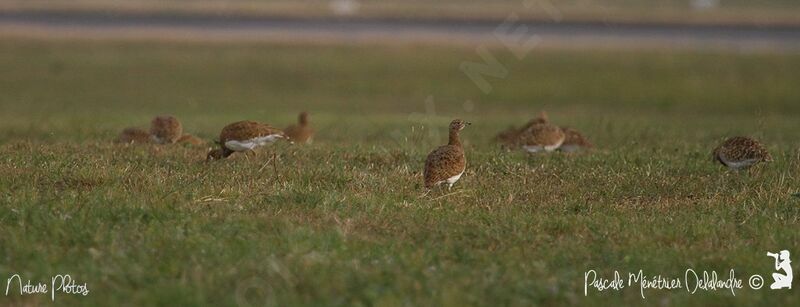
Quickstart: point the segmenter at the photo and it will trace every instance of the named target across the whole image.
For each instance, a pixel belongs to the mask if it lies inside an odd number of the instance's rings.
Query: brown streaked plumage
[[[503,145],[504,148],[514,148],[522,146],[523,137],[526,136],[526,132],[528,132],[536,126],[545,125],[549,125],[549,118],[546,112],[542,111],[538,116],[532,119],[520,128],[511,127],[499,133],[494,139]]]
[[[221,148],[209,152],[207,156],[207,160],[215,160],[228,157],[235,152],[240,152],[251,151],[258,147],[270,144],[279,139],[284,139],[285,135],[282,131],[269,125],[251,121],[239,121],[226,126],[222,129],[218,142]]]
[[[521,133],[518,142],[521,148],[531,153],[544,152],[550,152],[559,148],[563,143],[566,138],[566,136],[560,127],[547,123],[543,123],[539,124],[534,124]]]
[[[565,139],[563,143],[558,150],[569,153],[577,152],[583,150],[587,150],[593,148],[593,146],[579,131],[566,127],[561,127],[561,128],[565,135]]]
[[[427,157],[424,170],[424,184],[426,188],[432,188],[435,186],[446,183],[449,189],[455,182],[459,180],[466,168],[466,159],[459,135],[460,131],[471,124],[458,119],[452,121],[449,127],[449,139],[448,144],[439,147],[430,153]]]
[[[541,111],[538,117],[532,119],[521,128],[520,129],[520,133],[524,132],[532,127],[537,125],[550,124],[549,116],[548,116],[547,112],[543,111]]]
[[[120,143],[133,144],[142,144],[151,143],[152,141],[150,133],[140,128],[130,127],[123,130],[120,134],[116,140],[116,142]]]
[[[224,143],[232,140],[235,141],[243,141],[250,140],[255,138],[273,135],[278,135],[282,138],[284,134],[281,130],[273,127],[267,124],[264,124],[253,121],[240,121],[228,125],[224,127],[220,134],[219,142]]]
[[[206,141],[195,136],[190,134],[183,134],[177,141],[177,143],[182,144],[186,144],[194,146],[202,146],[206,144]]]
[[[291,140],[297,143],[305,143],[309,144],[313,141],[314,131],[310,126],[307,112],[301,112],[298,117],[298,124],[288,126],[284,131],[285,135]]]
[[[715,160],[728,167],[735,170],[745,169],[761,162],[772,162],[772,157],[761,143],[754,139],[746,137],[734,137],[728,139],[713,151],[712,155]]]
[[[206,160],[209,161],[220,160],[227,157],[231,154],[232,154],[232,151],[227,151],[223,148],[217,148],[209,151],[207,155]]]
[[[154,142],[158,144],[174,144],[183,134],[182,125],[178,119],[172,116],[156,116],[151,122],[150,133]]]

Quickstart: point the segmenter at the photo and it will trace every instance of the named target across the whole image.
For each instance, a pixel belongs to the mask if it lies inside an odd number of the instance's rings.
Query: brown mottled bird
[[[541,111],[538,117],[532,119],[521,128],[520,129],[520,133],[521,133],[529,129],[534,126],[538,125],[549,124],[550,122],[547,112],[543,111]]]
[[[566,127],[561,127],[561,128],[565,135],[565,140],[559,148],[559,150],[564,152],[571,153],[579,152],[579,151],[591,149],[593,146],[579,131]]]
[[[732,169],[737,170],[745,169],[761,162],[772,162],[772,157],[760,142],[751,138],[745,137],[734,137],[728,139],[713,151],[713,156],[715,160]]]
[[[441,146],[430,153],[427,157],[424,170],[424,184],[426,188],[432,188],[435,186],[446,183],[449,190],[455,182],[457,182],[465,171],[466,161],[464,151],[459,136],[460,131],[472,123],[465,122],[459,119],[454,119],[449,126],[449,141],[447,145]]]
[[[284,131],[285,135],[294,142],[310,144],[313,140],[314,134],[314,130],[310,127],[307,112],[301,112],[298,117],[298,124],[288,126]]]
[[[186,144],[194,146],[201,146],[206,144],[206,141],[195,136],[190,134],[184,134],[178,139],[176,143],[182,144]]]
[[[179,120],[172,116],[156,116],[151,122],[150,134],[154,142],[158,144],[171,144],[176,142],[183,134],[182,126]]]
[[[545,112],[542,112],[539,117],[535,118],[528,123],[521,129],[517,142],[520,147],[531,153],[536,153],[545,151],[550,152],[559,148],[565,140],[566,136],[560,127],[551,124]]]
[[[123,130],[118,137],[116,142],[120,143],[133,144],[142,144],[151,143],[152,141],[150,133],[140,128],[131,127]]]
[[[510,127],[502,131],[496,135],[494,141],[501,143],[505,147],[514,147],[518,139],[521,132],[520,129],[513,126]]]
[[[240,121],[228,125],[223,128],[218,142],[221,148],[210,151],[207,156],[207,160],[216,160],[226,158],[235,152],[245,152],[254,150],[258,147],[268,145],[280,139],[284,139],[285,135],[282,131],[269,125],[251,121]]]
[[[542,111],[538,117],[534,118],[528,122],[520,128],[516,128],[512,126],[496,135],[495,140],[502,144],[504,148],[517,148],[522,146],[521,142],[528,131],[534,127],[534,126],[545,125],[549,124],[549,118],[546,112]]]

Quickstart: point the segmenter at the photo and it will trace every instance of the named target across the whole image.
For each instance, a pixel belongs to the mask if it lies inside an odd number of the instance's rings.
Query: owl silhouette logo
[[[775,270],[779,272],[772,274],[774,281],[770,287],[772,289],[791,289],[792,285],[793,277],[793,273],[790,258],[790,254],[788,250],[783,250],[778,253],[774,253],[768,252],[767,256],[775,259]],[[782,271],[784,273],[779,273]]]

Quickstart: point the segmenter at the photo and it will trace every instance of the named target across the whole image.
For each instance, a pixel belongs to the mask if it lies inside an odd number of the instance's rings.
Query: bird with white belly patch
[[[427,157],[424,170],[424,186],[429,189],[442,184],[447,184],[449,189],[458,181],[465,171],[466,165],[466,160],[463,148],[459,136],[460,131],[464,129],[470,123],[457,119],[452,121],[449,127],[449,139],[448,144],[439,147],[430,153]]]
[[[532,120],[522,128],[517,141],[520,147],[530,153],[549,152],[555,151],[563,144],[566,139],[566,135],[561,128],[550,123],[546,113],[542,112],[540,116]]]
[[[566,127],[560,127],[565,135],[565,140],[558,149],[559,151],[567,153],[574,153],[586,150],[593,148],[593,145],[577,130]]]
[[[718,147],[712,153],[715,160],[728,167],[734,170],[739,170],[748,168],[761,162],[769,162],[773,161],[771,156],[761,143],[751,138],[745,137],[733,137],[725,141]]]
[[[210,151],[207,156],[207,160],[217,160],[228,157],[235,152],[247,152],[252,151],[259,147],[271,144],[280,139],[285,139],[284,132],[269,125],[251,121],[240,121],[228,125],[224,127],[220,135],[219,144],[221,148]]]

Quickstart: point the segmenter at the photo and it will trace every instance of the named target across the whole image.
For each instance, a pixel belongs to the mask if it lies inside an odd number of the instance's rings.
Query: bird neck
[[[308,120],[307,116],[303,115],[301,115],[298,120],[299,125],[302,126],[306,126],[308,124]]]
[[[222,154],[224,158],[226,158],[230,156],[230,155],[234,153],[234,151],[229,149],[228,148],[223,146],[222,150]]]
[[[449,131],[449,140],[448,145],[461,146],[461,144],[459,136],[459,130],[453,129]]]

